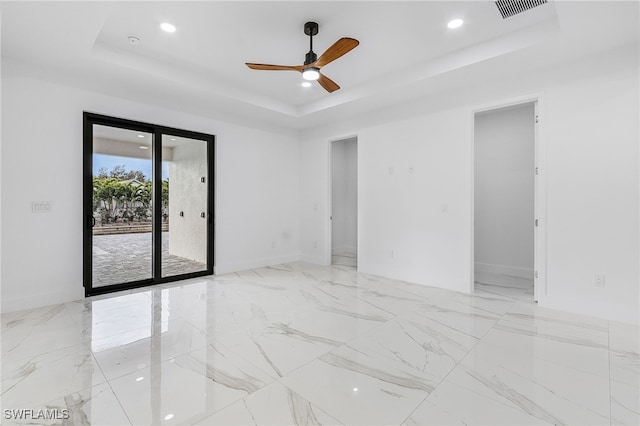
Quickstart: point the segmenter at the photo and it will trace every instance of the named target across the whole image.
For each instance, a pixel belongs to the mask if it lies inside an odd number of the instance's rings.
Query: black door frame
[[[214,252],[215,214],[215,136],[207,134],[103,115],[84,111],[83,116],[83,283],[86,297],[96,295],[208,275],[213,275],[215,256]],[[152,278],[94,288],[92,280],[92,264],[93,190],[93,124],[120,128],[153,134],[152,169],[154,186],[153,201],[152,243],[153,247],[152,266]],[[166,277],[161,277],[161,248],[162,244],[161,235],[162,218],[161,211],[162,169],[161,164],[162,160],[161,135],[175,136],[205,141],[207,145],[207,192],[207,261],[206,270],[202,271]]]

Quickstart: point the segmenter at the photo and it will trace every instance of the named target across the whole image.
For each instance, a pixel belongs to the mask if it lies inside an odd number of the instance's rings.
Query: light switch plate
[[[33,201],[32,204],[32,213],[49,213],[51,212],[53,207],[51,201]]]

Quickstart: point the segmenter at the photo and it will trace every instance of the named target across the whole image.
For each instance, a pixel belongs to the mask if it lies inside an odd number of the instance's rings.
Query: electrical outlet
[[[605,287],[605,275],[595,275],[594,287],[603,288]]]

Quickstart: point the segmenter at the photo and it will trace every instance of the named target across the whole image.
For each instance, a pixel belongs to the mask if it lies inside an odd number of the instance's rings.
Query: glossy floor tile
[[[357,265],[357,256],[353,254],[332,254],[332,265],[338,265],[356,267]]]
[[[197,423],[197,425],[295,425],[337,425],[341,423],[324,412],[296,393],[277,382],[275,382],[223,409]]]
[[[342,261],[330,266],[293,263],[157,286],[1,315],[1,394],[2,424],[127,425],[437,425],[449,424],[508,425],[570,424],[577,425],[640,425],[640,344],[638,327],[541,308],[533,303],[529,282],[508,277],[477,276],[476,292],[470,295],[359,273],[350,262]]]
[[[474,287],[476,292],[484,293],[495,294],[517,300],[525,301],[529,301],[533,300],[534,288],[534,283],[533,278],[526,278],[494,273],[476,271],[474,274],[475,285]]]

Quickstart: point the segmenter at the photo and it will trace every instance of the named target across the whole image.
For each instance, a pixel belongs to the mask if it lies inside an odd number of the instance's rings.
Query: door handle
[[[200,218],[205,218],[206,216],[205,212],[201,212],[200,216],[202,217]]]
[[[94,215],[91,215],[87,217],[87,224],[89,228],[91,228],[95,226],[96,222],[95,217],[92,216]]]

